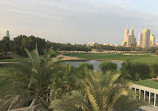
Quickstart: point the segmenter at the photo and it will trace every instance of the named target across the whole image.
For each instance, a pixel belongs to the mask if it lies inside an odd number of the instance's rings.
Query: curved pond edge
[[[70,60],[72,59],[68,60],[61,60],[64,61],[87,61],[91,60],[104,61],[114,61],[119,62],[123,62],[125,61],[118,60],[106,59],[84,59],[80,58],[82,59],[75,59],[77,60],[74,59]]]

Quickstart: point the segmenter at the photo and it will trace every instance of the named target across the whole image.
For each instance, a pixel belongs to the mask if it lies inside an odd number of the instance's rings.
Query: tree
[[[81,63],[78,68],[81,70],[82,69],[86,68],[92,70],[93,70],[93,65],[91,64],[85,63]]]
[[[156,51],[155,54],[158,55],[158,51]]]
[[[51,88],[52,98],[56,99],[61,97],[64,94],[68,92],[70,92],[75,89],[76,89],[76,78],[74,78],[78,75],[76,75],[77,69],[74,67],[70,65],[62,64],[61,63],[57,69],[56,74],[53,76],[52,81]]]
[[[120,71],[122,75],[120,76],[123,77],[125,79],[130,79],[135,80],[144,79],[148,78],[150,73],[150,69],[148,65],[147,64],[137,63],[132,63],[127,60],[128,61],[126,61],[122,63],[122,67],[121,67]]]
[[[103,73],[105,73],[107,71],[116,71],[117,69],[117,64],[115,63],[110,62],[108,61],[109,62],[105,61],[103,62],[99,65],[99,66]]]
[[[54,75],[55,67],[57,67],[58,59],[54,58],[53,60],[51,57],[52,54],[48,53],[45,56],[41,57],[39,55],[37,48],[31,52],[26,49],[26,52],[29,58],[29,62],[28,60],[22,59],[22,61],[18,61],[12,65],[14,66],[10,67],[12,68],[13,80],[13,87],[14,87],[12,96],[11,96],[12,98],[15,97],[10,105],[9,111],[11,107],[12,108],[15,108],[27,106],[31,106],[29,107],[39,104],[46,106],[49,104],[50,94],[50,86],[52,83],[52,76]],[[15,105],[14,107],[12,106]]]
[[[38,51],[40,55],[43,55],[44,54],[44,50],[46,46],[46,44],[45,39],[42,39],[38,37],[30,36],[28,37],[24,35],[21,35],[15,38],[14,39],[14,47],[13,49],[14,53],[19,54],[17,55],[27,56],[26,51],[25,53],[25,49],[27,49],[31,51],[34,49],[35,49],[37,43],[39,49]]]
[[[133,78],[133,80],[139,80],[135,78],[140,77],[139,79],[145,79],[149,77],[150,73],[150,69],[148,65],[147,64],[139,63],[133,63],[130,70],[130,74]]]
[[[17,54],[17,55],[26,56],[26,52],[25,51],[26,45],[30,45],[26,43],[27,36],[23,35],[21,35],[15,38],[14,39],[14,45],[13,52]]]
[[[1,52],[9,52],[10,50],[10,41],[8,37],[3,37],[2,41],[1,42],[1,46],[0,49],[1,47]]]
[[[76,75],[77,78],[82,79],[86,77],[87,75],[86,70],[89,70],[87,69],[92,70],[93,70],[93,65],[91,64],[85,63],[81,63],[77,69],[78,69]]]
[[[150,66],[151,76],[152,77],[153,77],[157,76],[157,80],[158,78],[158,64],[153,64]]]
[[[88,71],[89,76],[87,77],[83,80],[81,80],[81,82],[83,85],[83,89],[84,91],[82,93],[78,91],[72,91],[71,94],[64,95],[61,99],[55,100],[52,101],[50,107],[53,109],[58,110],[71,111],[69,110],[76,111],[110,111],[114,110],[119,111],[125,111],[134,109],[142,104],[136,100],[132,99],[130,94],[131,94],[130,90],[128,89],[129,83],[125,84],[125,83],[122,84],[115,82],[119,79],[120,75],[119,73],[111,72],[106,72],[106,74],[104,74],[96,72]]]
[[[132,64],[128,61],[130,60],[127,60],[121,64],[120,73],[121,71],[121,77],[125,79],[131,79],[130,71],[132,66]]]

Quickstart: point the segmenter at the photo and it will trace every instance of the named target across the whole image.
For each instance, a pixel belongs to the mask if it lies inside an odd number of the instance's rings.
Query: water
[[[75,67],[78,67],[80,65],[78,64],[85,63],[92,64],[94,68],[94,70],[99,70],[99,64],[104,61],[94,60],[89,60],[85,61],[81,60],[76,60],[78,61],[64,61],[65,63],[71,65]],[[110,61],[117,64],[117,69],[119,70],[121,67],[122,62],[116,61]]]

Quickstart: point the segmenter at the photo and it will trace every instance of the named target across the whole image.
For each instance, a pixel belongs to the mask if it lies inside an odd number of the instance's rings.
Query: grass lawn
[[[7,87],[10,83],[9,81],[10,77],[9,68],[7,67],[0,67],[0,91]]]
[[[135,81],[134,84],[136,84],[148,87],[156,89],[158,89],[158,82],[147,79],[148,80]]]
[[[13,62],[21,60],[30,60],[27,58],[22,58],[18,59],[4,59],[0,60],[0,62]]]
[[[17,60],[15,59],[2,59],[4,60],[0,60],[0,62],[13,62]]]
[[[123,55],[126,53],[117,53],[119,54],[115,53],[117,54],[113,53],[67,53],[69,54],[65,54],[63,55],[77,57],[87,59],[89,60],[94,59],[103,59],[107,60],[105,59],[115,60],[126,61],[127,59],[131,62],[137,62],[142,63],[149,64],[149,65],[153,63],[158,63],[158,56],[151,56],[155,54],[153,53],[142,53],[142,55]]]

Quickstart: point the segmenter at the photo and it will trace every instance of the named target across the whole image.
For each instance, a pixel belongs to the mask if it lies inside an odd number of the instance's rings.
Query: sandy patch
[[[158,56],[158,55],[150,55],[153,56]]]
[[[125,61],[118,60],[106,59],[95,59],[93,60],[105,61],[114,61],[119,62],[123,62]]]
[[[135,54],[125,53],[127,54],[122,54],[125,55],[145,55],[143,54]]]
[[[56,57],[61,58],[61,60],[84,60],[86,59],[76,57],[66,56],[61,54]]]

